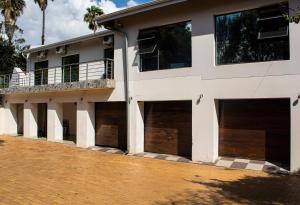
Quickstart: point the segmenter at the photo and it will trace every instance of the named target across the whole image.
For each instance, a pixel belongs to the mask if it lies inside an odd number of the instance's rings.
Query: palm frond
[[[104,14],[103,10],[102,9],[95,6],[91,6],[90,8],[87,8],[87,12],[84,16],[83,21],[84,19],[84,22],[88,23],[88,27],[89,29],[94,31],[95,32],[98,28],[99,27],[96,21],[96,17],[100,16],[100,15]]]

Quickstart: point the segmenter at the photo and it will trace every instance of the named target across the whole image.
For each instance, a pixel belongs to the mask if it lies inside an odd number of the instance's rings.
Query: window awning
[[[137,40],[138,38],[138,41],[153,40],[157,38],[157,31],[156,29],[152,29],[150,30],[140,31]]]
[[[139,50],[137,53],[139,55],[147,54],[151,54],[154,53],[157,47],[157,44],[153,44],[155,45],[152,45],[146,48],[140,49]]]

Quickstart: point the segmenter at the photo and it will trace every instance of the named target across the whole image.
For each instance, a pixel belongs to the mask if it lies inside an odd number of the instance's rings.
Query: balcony
[[[0,75],[0,94],[27,93],[40,93],[47,92],[68,91],[79,90],[102,89],[115,89],[114,72],[114,61],[110,59],[98,60],[100,61],[85,62],[77,64],[70,64],[66,66],[60,67],[55,67],[43,69],[32,69],[28,72],[16,71],[16,70],[11,74],[4,75]]]

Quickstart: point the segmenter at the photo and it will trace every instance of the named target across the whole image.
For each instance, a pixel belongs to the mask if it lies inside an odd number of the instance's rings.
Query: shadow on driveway
[[[0,140],[0,146],[2,146],[6,143],[5,142],[4,140]]]
[[[263,204],[261,205],[280,204],[287,204],[291,205],[300,203],[300,177],[294,176],[272,176],[268,177],[246,177],[242,179],[234,181],[230,181],[210,180],[206,182],[199,177],[195,180],[189,182],[198,184],[201,189],[197,191],[188,191],[177,194],[169,198],[164,202],[156,202],[155,205],[199,205],[222,204],[231,204],[235,203],[239,204],[254,205]]]

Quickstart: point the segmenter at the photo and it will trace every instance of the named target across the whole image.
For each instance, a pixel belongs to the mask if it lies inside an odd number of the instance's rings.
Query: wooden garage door
[[[105,146],[119,148],[125,150],[127,149],[127,131],[126,102],[110,102],[108,103],[95,103],[96,133],[95,144],[99,146]]]
[[[260,160],[265,160],[282,163],[288,166],[290,159],[290,101],[287,99],[259,99],[257,100],[228,100],[220,101],[219,105],[220,107],[220,117],[219,150],[221,156],[225,156],[245,158]]]
[[[187,157],[191,157],[192,137],[192,103],[189,101],[174,101],[170,102],[146,102],[144,107],[145,139],[145,151],[148,152],[178,155]]]

